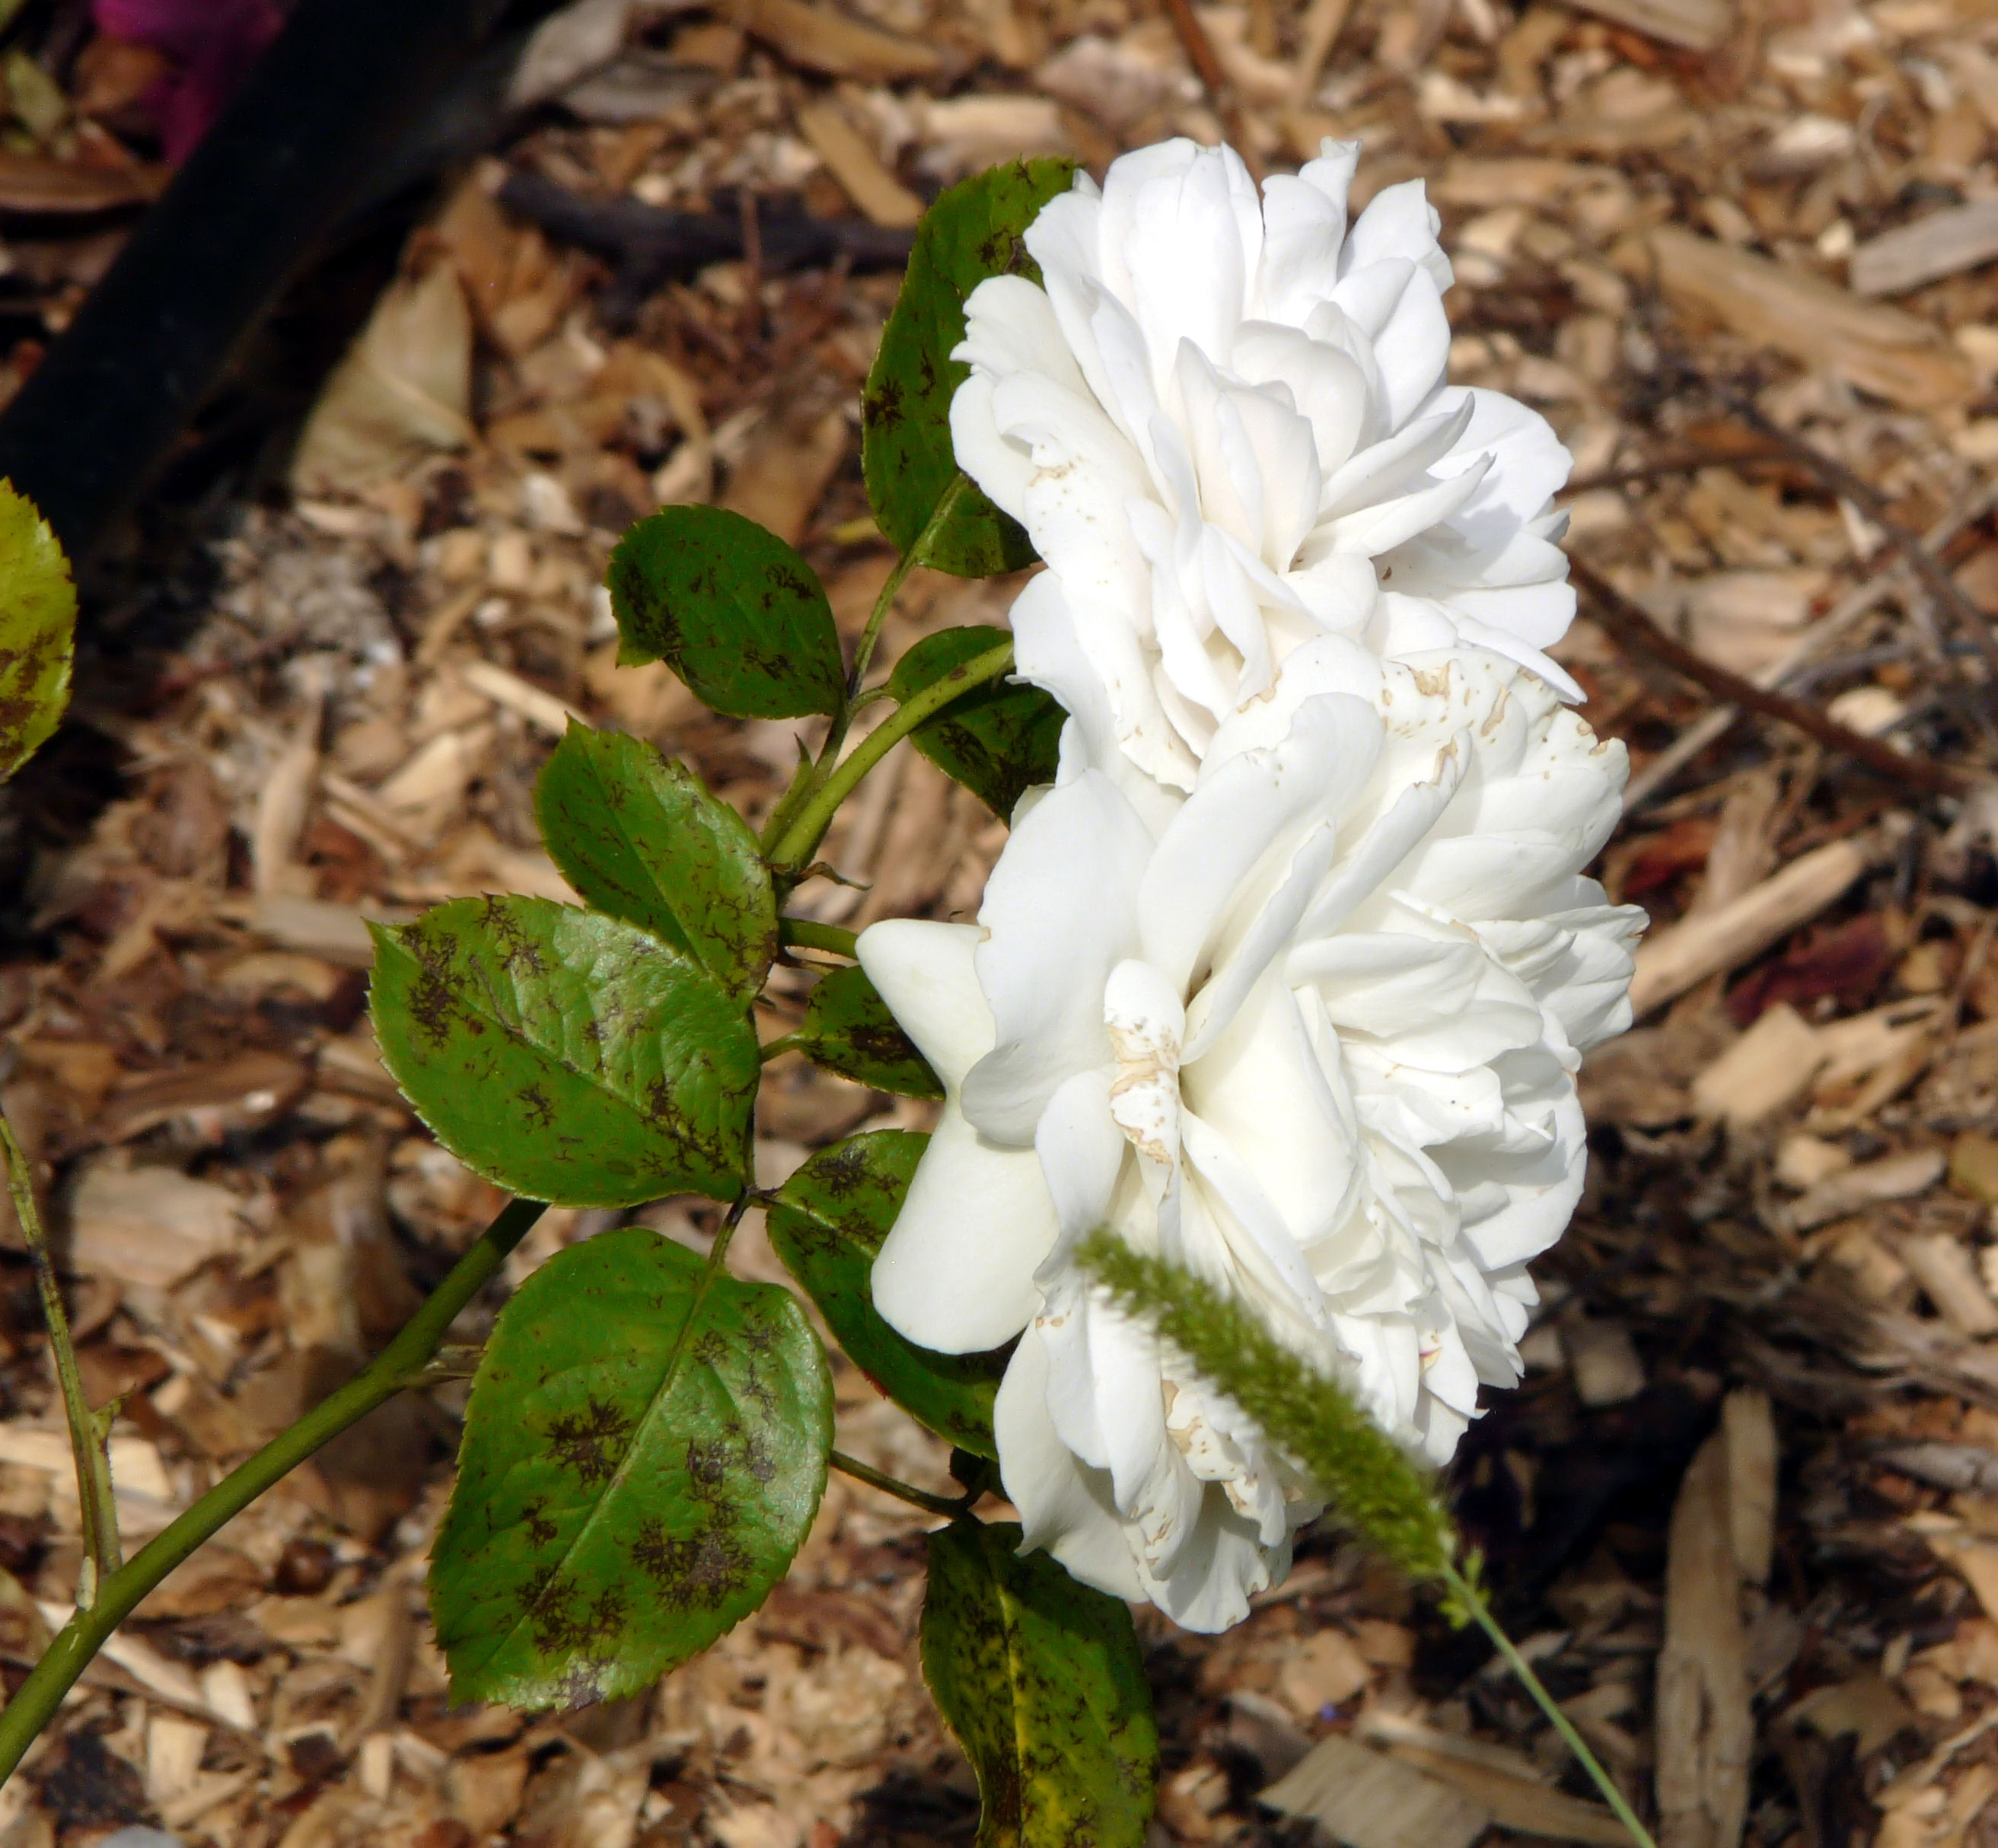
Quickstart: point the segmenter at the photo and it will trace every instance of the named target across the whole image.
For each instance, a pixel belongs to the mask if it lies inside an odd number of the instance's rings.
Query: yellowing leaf
[[[68,565],[59,543],[32,503],[16,491],[10,482],[0,480],[0,780],[12,776],[54,731],[68,702],[77,604]]]

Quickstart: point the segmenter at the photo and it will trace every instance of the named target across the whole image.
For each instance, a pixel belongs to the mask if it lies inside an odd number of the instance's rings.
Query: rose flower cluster
[[[1447,1461],[1487,1387],[1514,1384],[1534,1288],[1525,1267],[1560,1236],[1578,1198],[1586,1152],[1575,1079],[1581,1052],[1626,1025],[1632,947],[1644,918],[1581,875],[1618,819],[1626,758],[1564,704],[1579,692],[1547,654],[1575,613],[1552,499],[1571,458],[1541,416],[1504,395],[1447,385],[1449,266],[1419,181],[1386,188],[1349,224],[1350,143],[1257,190],[1236,155],[1179,140],[1131,154],[1046,206],[1024,239],[1040,276],[988,279],[970,296],[952,435],[963,470],[1028,533],[1045,564],[1012,608],[1018,671],[1066,710],[1058,780],[1021,800],[976,924],[887,921],[861,936],[859,960],[946,1087],[942,1117],[873,1274],[880,1312],[911,1340],[950,1353],[1014,1347],[996,1409],[1001,1477],[1026,1532],[1084,1581],[1205,1631],[1229,1626],[1288,1570],[1292,1535],[1322,1505],[1250,1420],[1094,1287],[1072,1254],[1099,1227],[1227,1290],[1419,1455]]]

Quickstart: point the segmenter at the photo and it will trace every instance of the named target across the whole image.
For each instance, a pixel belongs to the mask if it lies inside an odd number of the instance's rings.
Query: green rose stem
[[[813,949],[852,959],[857,957],[857,937],[855,933],[836,926],[805,919],[786,917],[779,918],[780,939],[786,948]]]
[[[0,1115],[0,1146],[3,1146],[10,1196],[31,1257],[71,1443],[79,1500],[83,1552],[76,1598],[80,1609],[93,1604],[99,1585],[117,1570],[123,1558],[107,1449],[109,1428],[120,1400],[100,1416],[90,1408],[81,1381],[60,1290],[39,1214],[29,1163],[4,1115]]]
[[[101,1580],[94,1604],[77,1609],[0,1715],[0,1783],[4,1783],[82,1672],[123,1620],[164,1577],[244,1508],[334,1436],[400,1392],[425,1368],[452,1323],[547,1209],[541,1202],[515,1200],[508,1204],[383,1352],[362,1372],[224,1478],[125,1563]]]
[[[968,1518],[970,1505],[965,1498],[952,1499],[931,1494],[880,1471],[850,1455],[834,1449],[828,1454],[830,1466],[866,1484],[922,1510],[952,1519]]]
[[[887,617],[910,571],[928,560],[936,537],[955,516],[973,483],[961,469],[955,475],[938,501],[925,524],[907,551],[898,561],[882,587],[858,643],[847,687],[849,707],[859,699],[862,685]],[[837,743],[829,744],[828,755],[836,755]]]
[[[762,844],[766,854],[781,862],[773,848],[787,836],[797,810],[819,789],[836,762],[854,717],[864,706],[883,696],[883,689],[864,696],[861,686],[887,615],[910,572],[926,561],[938,534],[943,530],[973,485],[960,470],[940,497],[918,537],[895,564],[879,593],[858,643],[845,690],[824,748],[815,761],[802,761],[791,782],[763,827]]]
[[[767,856],[774,867],[793,868],[805,863],[818,845],[839,806],[892,747],[969,690],[1005,675],[1014,665],[1013,644],[1009,640],[960,665],[904,702],[856,745],[802,804],[774,846],[766,846]]]

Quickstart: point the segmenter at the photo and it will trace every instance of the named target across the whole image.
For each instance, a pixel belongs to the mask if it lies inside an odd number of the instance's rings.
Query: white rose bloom
[[[1352,644],[1322,638],[1295,654],[1274,694],[1215,731],[1191,796],[1139,804],[1072,749],[1060,784],[1023,800],[975,926],[914,921],[877,924],[860,938],[859,960],[947,1088],[941,1121],[873,1273],[876,1304],[893,1326],[932,1349],[970,1352],[1021,1338],[1000,1394],[996,1424],[1004,1481],[1027,1532],[1084,1580],[1209,1631],[1231,1625],[1288,1566],[1291,1533],[1319,1509],[1250,1421],[1094,1290],[1068,1256],[1075,1240],[1101,1225],[1227,1287],[1298,1351],[1345,1380],[1387,1430],[1440,1462],[1476,1411],[1478,1385],[1512,1383],[1533,1289],[1523,1265],[1560,1235],[1581,1188],[1585,1143],[1574,1079],[1580,1050],[1626,1024],[1630,943],[1643,914],[1612,906],[1580,872],[1616,820],[1626,761],[1620,743],[1599,741],[1543,682],[1482,650],[1387,664]]]
[[[983,282],[967,302],[967,336],[955,354],[972,368],[952,405],[959,461],[997,504],[1019,520],[1081,613],[1083,649],[1109,692],[1119,746],[1153,777],[1185,790],[1219,726],[1267,688],[1290,651],[1323,633],[1350,637],[1394,658],[1474,643],[1528,665],[1572,698],[1580,691],[1543,651],[1568,629],[1575,608],[1552,502],[1571,460],[1543,418],[1505,395],[1444,384],[1450,332],[1440,298],[1453,278],[1419,181],[1384,188],[1348,228],[1346,200],[1359,144],[1326,142],[1323,157],[1257,191],[1237,155],[1178,140],[1125,155],[1110,165],[1101,195],[1086,176],[1042,210],[1025,237],[1046,286],[1010,275]],[[1022,637],[1021,673],[1038,682],[1040,664]]]

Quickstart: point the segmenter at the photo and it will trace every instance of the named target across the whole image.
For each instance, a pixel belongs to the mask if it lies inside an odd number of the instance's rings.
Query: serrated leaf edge
[[[377,1033],[377,1048],[383,1064],[413,1112],[452,1156],[476,1175],[510,1192],[515,1191],[506,1176],[455,1147],[444,1127],[435,1122],[417,1100],[390,1045]],[[548,1053],[499,1015],[482,1013],[481,1017],[489,1020],[513,1040],[628,1109],[631,1107],[628,1097],[565,1060]],[[365,921],[375,945],[378,961],[386,948],[393,948],[414,964],[417,960],[402,945],[401,934],[421,921],[401,925],[386,924],[374,920]],[[627,919],[612,920],[642,936],[666,954],[680,958],[705,979],[714,980],[697,960]],[[560,1203],[569,1207],[623,1206],[630,1203],[608,1194],[600,1200],[582,1197],[579,1193]],[[535,900],[580,917],[596,916],[610,917],[613,915],[549,899]]]
[[[565,1560],[580,1548],[595,1528],[605,1507],[623,1484],[638,1448],[637,1437],[673,1384],[700,1313],[717,1276],[726,1277],[751,1290],[769,1290],[782,1301],[786,1311],[795,1317],[807,1339],[807,1350],[815,1383],[824,1389],[818,1396],[824,1404],[823,1432],[807,1434],[822,1436],[814,1488],[802,1527],[800,1547],[815,1521],[829,1474],[829,1459],[834,1431],[834,1400],[830,1370],[824,1346],[793,1295],[780,1287],[735,1277],[723,1266],[709,1263],[697,1285],[658,1389],[648,1397],[644,1413],[634,1425],[634,1438],[562,1556]],[[489,1663],[513,1641],[538,1605],[531,1606],[491,1643],[483,1659]],[[452,1664],[450,1681],[454,1700],[460,1697],[461,1672]],[[483,1362],[479,1380],[474,1380],[474,1394],[483,1380]],[[493,1698],[466,1693],[465,1698]],[[465,1675],[477,1674],[476,1669],[467,1669]]]

